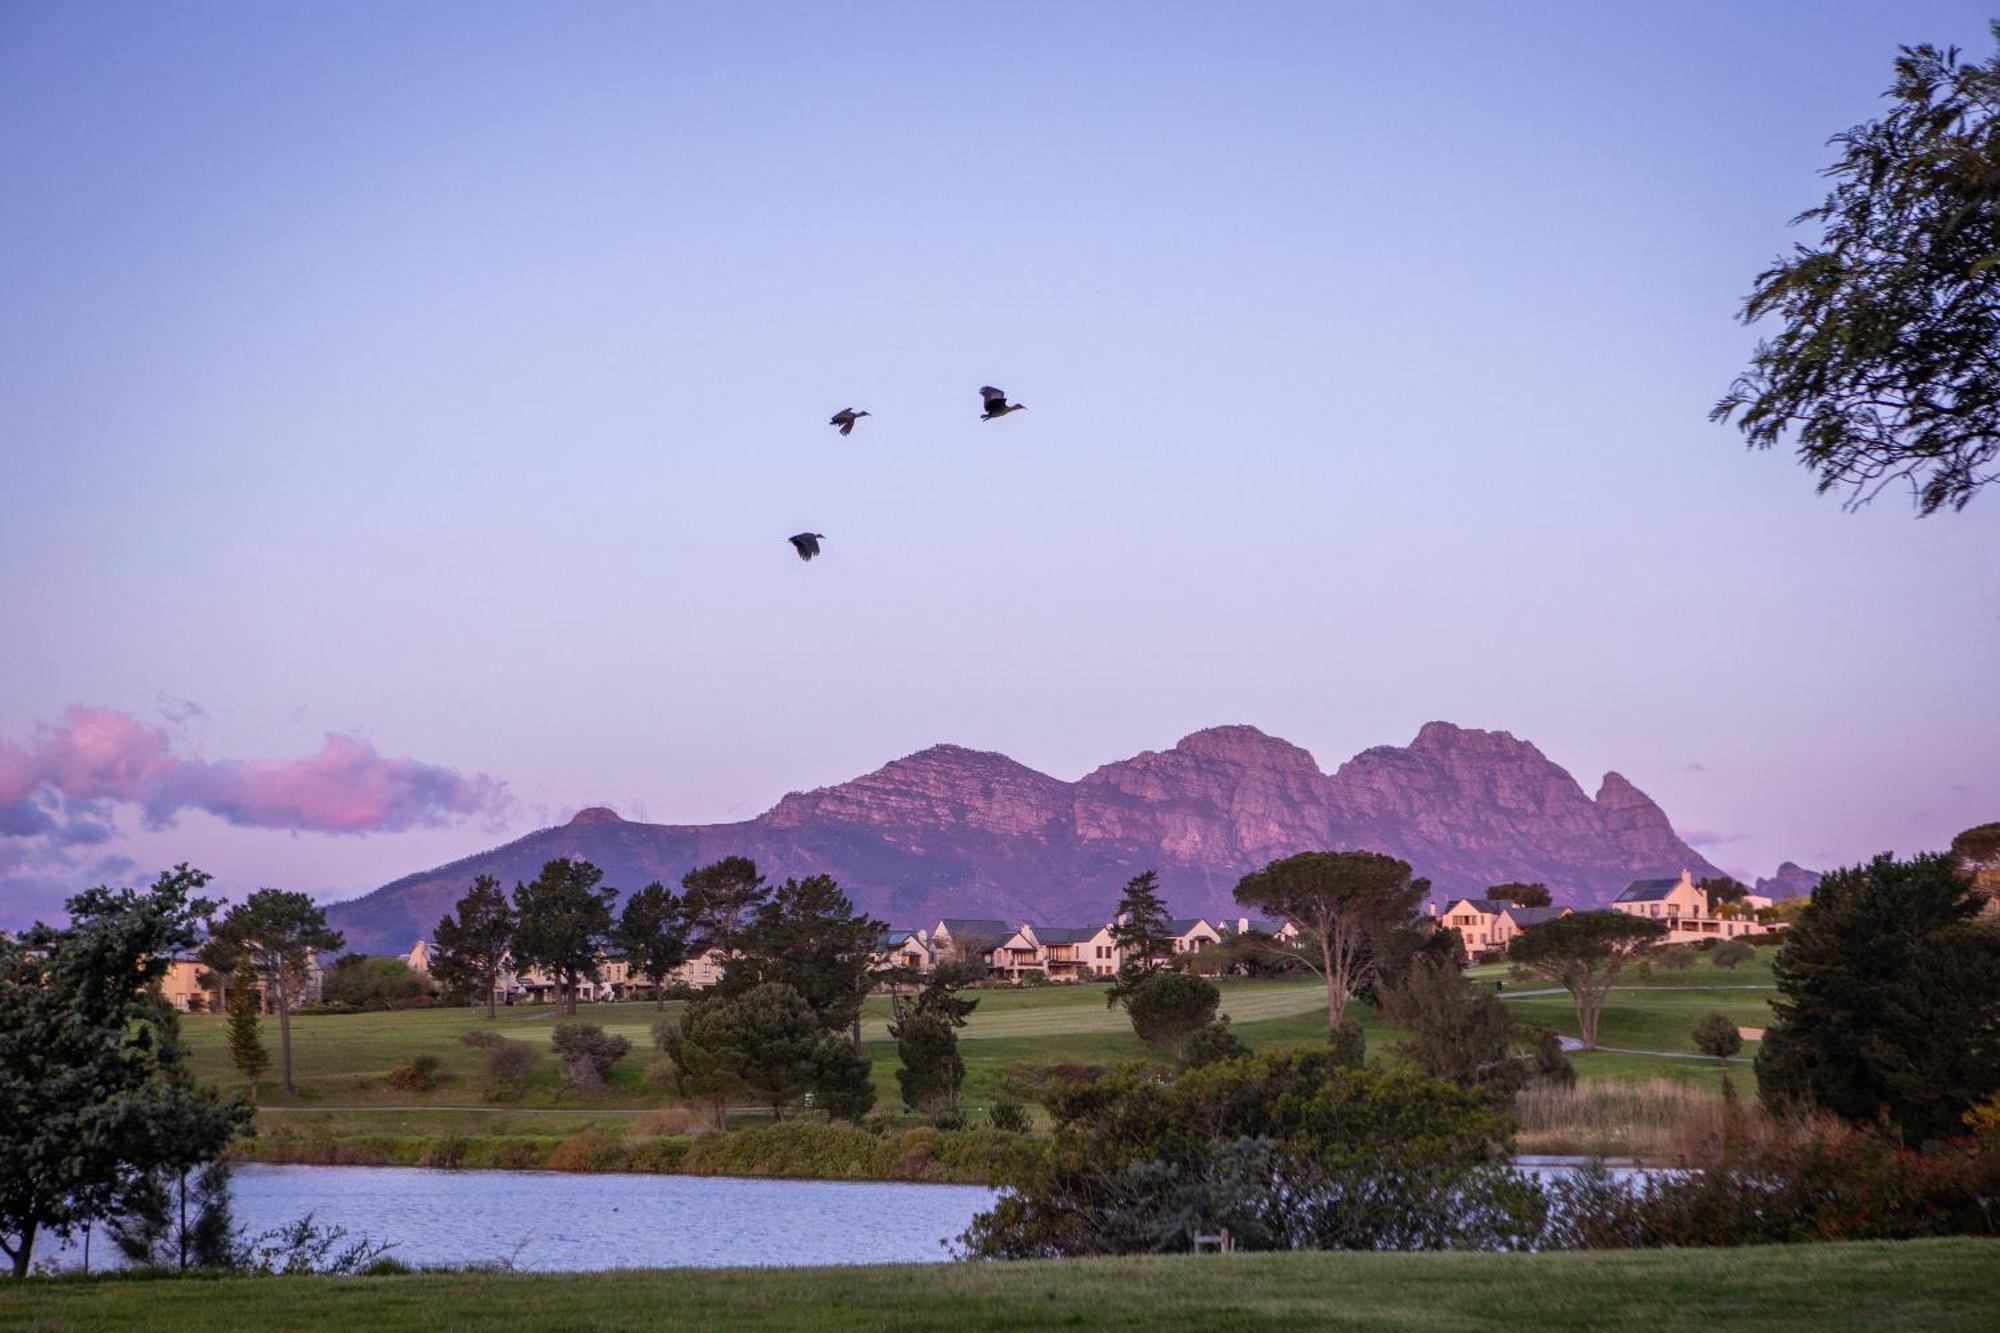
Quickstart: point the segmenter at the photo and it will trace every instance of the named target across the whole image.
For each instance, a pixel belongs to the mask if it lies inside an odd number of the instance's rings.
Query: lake
[[[351,1236],[394,1242],[393,1257],[414,1266],[507,1262],[527,1270],[576,1271],[627,1267],[861,1264],[941,1261],[950,1257],[942,1243],[963,1233],[976,1213],[990,1207],[996,1192],[977,1186],[680,1176],[245,1164],[236,1169],[232,1197],[235,1224],[253,1235],[312,1213],[320,1224],[346,1227]],[[57,1257],[46,1243],[37,1246],[37,1259],[56,1257],[65,1268],[81,1265],[81,1246],[70,1247]],[[92,1267],[102,1267],[116,1253],[101,1231],[92,1244]]]
[[[235,1225],[252,1235],[312,1214],[321,1225],[346,1227],[350,1237],[393,1242],[392,1257],[413,1266],[507,1263],[524,1270],[583,1271],[625,1267],[776,1266],[937,1262],[950,1258],[946,1248],[998,1195],[978,1186],[626,1174],[568,1174],[559,1172],[244,1164],[236,1169],[232,1196]],[[1546,1181],[1585,1159],[1522,1156],[1515,1163],[1523,1172]],[[36,1255],[72,1269],[83,1262],[80,1244],[57,1251],[45,1240]],[[92,1245],[93,1268],[112,1265],[116,1252],[101,1232]],[[1614,1180],[1649,1174],[1646,1168],[1614,1167]]]

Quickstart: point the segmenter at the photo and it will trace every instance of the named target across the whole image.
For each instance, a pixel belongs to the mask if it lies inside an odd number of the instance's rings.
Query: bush
[[[1183,1064],[1188,1067],[1195,1067],[1248,1057],[1251,1053],[1246,1044],[1232,1032],[1229,1018],[1225,1016],[1195,1031],[1187,1038],[1182,1055]]]
[[[1029,1170],[961,1239],[972,1257],[1015,1258],[1186,1251],[1196,1234],[1228,1227],[1238,1249],[1514,1248],[1533,1243],[1545,1225],[1540,1191],[1510,1169],[1505,1156],[1506,1118],[1492,1095],[1404,1072],[1342,1067],[1331,1050],[1275,1054],[1206,1066],[1170,1078],[1158,1070],[1131,1066],[1054,1102],[1055,1139]]]
[[[1717,943],[1711,955],[1711,960],[1715,965],[1732,971],[1742,963],[1754,957],[1755,950],[1747,941],[1740,939],[1726,939]]]
[[[945,1106],[936,1111],[932,1117],[932,1123],[938,1130],[956,1131],[964,1129],[967,1123],[965,1112],[957,1106]]]
[[[1906,1239],[1949,1235],[2000,1236],[1992,1200],[2000,1195],[2000,1136],[1982,1136],[1921,1152],[1905,1148],[1880,1131],[1828,1126],[1794,1141],[1727,1154],[1699,1170],[1664,1173],[1623,1184],[1612,1182],[1601,1167],[1556,1181],[1548,1190],[1553,1205],[1548,1244],[1555,1248],[1621,1248]]]
[[[487,1030],[476,1030],[462,1034],[457,1040],[463,1045],[477,1049],[490,1049],[501,1045],[506,1039],[498,1033]]]
[[[616,1170],[624,1163],[624,1153],[618,1141],[594,1129],[588,1129],[559,1143],[549,1155],[547,1165],[549,1170],[575,1172],[602,1172]]]
[[[487,1070],[491,1084],[488,1095],[498,1100],[519,1097],[524,1090],[527,1078],[541,1059],[541,1052],[530,1043],[502,1038],[489,1048]]]
[[[1712,1012],[1702,1016],[1693,1027],[1692,1038],[1698,1050],[1721,1059],[1726,1059],[1740,1051],[1743,1044],[1738,1025],[1728,1014]]]
[[[1365,1034],[1357,1018],[1348,1014],[1329,1034],[1328,1043],[1334,1063],[1342,1068],[1359,1069],[1365,1064],[1366,1047]]]
[[[1673,945],[1658,951],[1655,956],[1658,964],[1676,972],[1684,972],[1693,966],[1698,960],[1698,953],[1693,949],[1685,945]]]
[[[629,1040],[622,1036],[607,1034],[597,1025],[581,1023],[563,1023],[554,1028],[552,1045],[566,1066],[574,1066],[580,1063],[588,1064],[593,1070],[600,1085],[609,1078],[612,1068],[632,1049]]]
[[[1221,994],[1212,982],[1189,972],[1157,971],[1123,987],[1120,997],[1138,1036],[1149,1045],[1180,1060],[1191,1034],[1213,1022]]]
[[[988,1108],[988,1119],[994,1129],[1002,1132],[1021,1134],[1028,1133],[1032,1125],[1029,1115],[1023,1104],[1011,1098],[1003,1097],[994,1101]]]
[[[440,1062],[436,1056],[423,1054],[413,1057],[410,1061],[391,1070],[384,1080],[392,1087],[405,1091],[430,1092],[437,1085]]]

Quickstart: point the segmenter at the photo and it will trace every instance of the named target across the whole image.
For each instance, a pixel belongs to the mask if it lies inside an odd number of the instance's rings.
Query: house
[[[877,970],[903,969],[921,976],[931,973],[936,965],[936,953],[931,944],[929,933],[921,928],[911,929],[892,929],[886,936],[882,947],[876,954]]]
[[[204,979],[212,979],[207,969],[194,957],[186,955],[176,955],[169,960],[167,972],[161,983],[161,990],[165,999],[177,1009],[186,1012],[198,1012],[214,1008],[216,996],[212,987],[203,984]]]
[[[1635,881],[1611,904],[1614,910],[1660,922],[1667,926],[1666,944],[1693,943],[1706,938],[1728,938],[1769,933],[1770,927],[1753,916],[1720,911],[1709,902],[1708,895],[1693,881],[1690,871],[1683,869],[1678,879],[1652,879]]]
[[[410,951],[402,956],[402,961],[413,971],[426,976],[430,974],[431,957],[434,946],[426,940],[419,939],[413,945]]]
[[[1047,976],[1053,981],[1079,981],[1116,974],[1121,962],[1121,953],[1112,935],[1112,926],[1107,923],[1098,926],[1037,928],[1037,935],[1044,947],[1043,968]]]
[[[1500,953],[1523,931],[1533,925],[1568,914],[1572,909],[1563,906],[1525,907],[1507,900],[1467,897],[1450,900],[1437,919],[1441,927],[1457,929],[1469,959]]]
[[[986,959],[990,973],[997,973],[1012,981],[1018,981],[1028,972],[1044,971],[1045,947],[1035,927],[1027,923],[1022,924],[987,952]]]
[[[1193,953],[1221,941],[1222,935],[1215,925],[1205,919],[1197,917],[1171,920],[1169,924],[1169,931],[1173,939],[1173,950],[1176,954]]]
[[[947,919],[940,920],[930,932],[930,943],[936,962],[955,961],[961,962],[987,961],[991,951],[1015,934],[1015,928],[998,919]]]

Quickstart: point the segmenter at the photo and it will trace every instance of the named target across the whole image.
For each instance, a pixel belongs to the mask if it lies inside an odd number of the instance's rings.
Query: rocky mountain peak
[[[1172,748],[1171,753],[1197,760],[1306,771],[1318,775],[1320,771],[1309,751],[1248,724],[1233,724],[1202,729],[1184,736]],[[1140,759],[1155,752],[1142,753]]]
[[[570,827],[580,826],[617,824],[625,822],[613,809],[603,806],[594,806],[578,810],[568,823]]]

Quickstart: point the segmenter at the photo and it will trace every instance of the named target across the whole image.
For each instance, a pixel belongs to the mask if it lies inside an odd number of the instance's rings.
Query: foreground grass
[[[565,1275],[444,1274],[352,1279],[64,1280],[0,1286],[0,1328],[192,1330],[218,1328],[357,1330],[397,1327],[510,1330],[681,1327],[751,1329],[1088,1328],[1470,1329],[1865,1329],[1986,1330],[2000,1321],[2000,1242],[1959,1239],[1915,1242],[1546,1255],[1309,1253],[821,1269],[641,1270]]]

